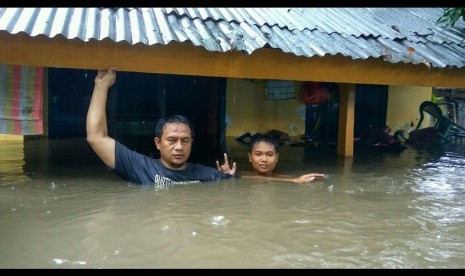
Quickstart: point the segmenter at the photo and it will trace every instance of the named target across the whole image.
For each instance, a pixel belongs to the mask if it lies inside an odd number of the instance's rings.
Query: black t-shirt
[[[115,149],[115,168],[113,171],[119,176],[125,180],[141,184],[154,184],[154,186],[163,187],[174,185],[184,185],[219,180],[232,177],[231,175],[222,173],[216,169],[199,164],[187,163],[186,169],[182,170],[172,170],[162,165],[160,159],[154,159],[150,157],[131,150],[116,140]]]

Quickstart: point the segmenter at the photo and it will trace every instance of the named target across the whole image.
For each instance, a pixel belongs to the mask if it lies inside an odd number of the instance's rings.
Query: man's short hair
[[[164,127],[168,124],[183,124],[187,125],[191,132],[191,138],[193,138],[194,134],[191,122],[185,116],[175,114],[177,115],[171,115],[160,118],[156,123],[155,128],[155,137],[161,138],[163,134]]]

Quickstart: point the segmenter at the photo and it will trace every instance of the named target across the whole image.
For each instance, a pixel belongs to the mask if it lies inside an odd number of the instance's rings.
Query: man
[[[247,179],[261,179],[265,178],[269,180],[302,183],[310,182],[316,179],[323,179],[327,177],[324,174],[314,173],[305,174],[298,177],[287,176],[275,173],[274,171],[279,159],[279,143],[274,139],[270,137],[261,135],[249,142],[249,146],[248,157],[253,169],[253,173],[245,174],[241,175],[242,178]]]
[[[193,164],[187,162],[191,152],[193,137],[192,128],[188,119],[180,115],[176,115],[161,119],[156,123],[154,144],[160,152],[160,159],[154,159],[131,150],[108,135],[106,112],[106,105],[109,88],[115,83],[116,77],[115,67],[107,70],[99,70],[95,80],[95,84],[87,115],[86,127],[87,135],[87,141],[95,152],[108,168],[112,170],[123,179],[136,183],[145,184],[153,184],[157,186],[169,186],[173,185],[197,183],[233,177],[236,170],[236,163],[230,168],[226,152],[224,156],[224,164],[220,166],[219,161],[216,162],[218,170],[199,164]]]

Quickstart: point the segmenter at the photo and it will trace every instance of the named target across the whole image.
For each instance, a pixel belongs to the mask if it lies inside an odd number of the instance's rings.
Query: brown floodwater
[[[400,153],[361,151],[356,153],[353,159],[342,159],[331,153],[298,147],[282,146],[279,169],[286,173],[323,172],[329,176],[326,180],[303,184],[236,179],[212,183],[170,187],[159,191],[150,185],[142,186],[123,181],[107,170],[95,156],[83,139],[49,140],[34,139],[23,142],[0,142],[0,268],[465,268],[465,156],[463,147],[450,145],[442,149],[418,150],[411,147]],[[249,168],[245,147],[232,140],[228,142],[229,154],[238,164],[240,171]]]

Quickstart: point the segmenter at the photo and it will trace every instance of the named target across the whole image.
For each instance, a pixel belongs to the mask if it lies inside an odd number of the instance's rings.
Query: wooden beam
[[[12,34],[0,31],[0,64],[10,64],[95,70],[114,66],[120,71],[174,74],[255,79],[278,79],[304,81],[317,81],[347,83],[357,83],[391,85],[407,85],[429,87],[446,87],[465,88],[465,68],[455,68],[449,69],[429,68],[423,64],[417,65],[402,63],[393,64],[379,59],[354,60],[340,55],[308,58],[295,56],[275,49],[260,49],[249,55],[236,51],[224,52],[210,52],[201,47],[194,46],[188,43],[180,43],[172,42],[168,45],[159,45],[147,46],[142,44],[130,45],[124,41],[116,43],[108,39],[97,41],[93,40],[86,42],[77,39],[69,40],[60,35],[53,38],[41,36],[32,37],[24,33]]]
[[[354,150],[354,121],[355,99],[355,84],[341,83],[340,86],[340,97],[339,112],[338,135],[338,145],[337,150],[338,154],[346,157],[353,156]]]

